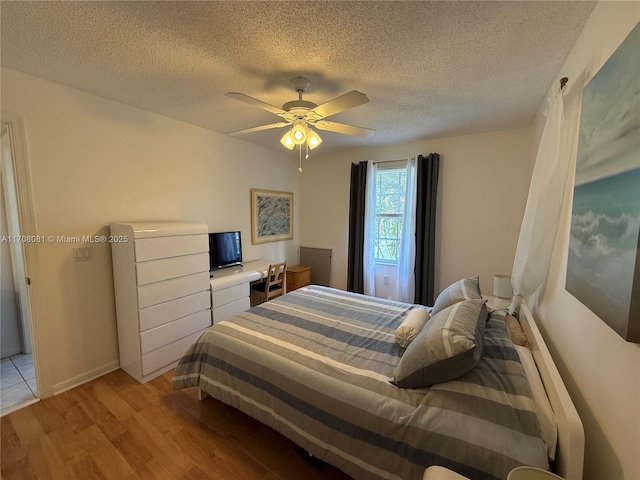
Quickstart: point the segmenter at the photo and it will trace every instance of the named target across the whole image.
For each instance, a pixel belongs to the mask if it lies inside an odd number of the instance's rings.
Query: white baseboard
[[[53,385],[52,388],[52,395],[56,395],[81,385],[102,376],[120,368],[120,364],[119,360],[116,360],[104,365],[91,370],[79,375]]]

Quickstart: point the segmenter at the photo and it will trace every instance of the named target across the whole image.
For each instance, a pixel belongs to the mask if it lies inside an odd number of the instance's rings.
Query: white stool
[[[423,476],[423,480],[469,480],[468,477],[463,476],[444,467],[438,466],[432,466],[427,468]]]

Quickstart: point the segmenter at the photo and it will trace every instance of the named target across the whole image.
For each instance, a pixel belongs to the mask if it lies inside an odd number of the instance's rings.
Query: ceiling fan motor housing
[[[304,115],[308,111],[316,107],[318,105],[312,102],[299,99],[301,100],[296,100],[287,102],[283,104],[282,109],[292,114],[297,115]]]
[[[296,116],[301,116],[313,108],[317,107],[317,104],[302,99],[302,95],[306,90],[309,84],[309,80],[307,78],[299,76],[291,79],[291,83],[296,91],[299,95],[299,99],[284,103],[282,109]]]

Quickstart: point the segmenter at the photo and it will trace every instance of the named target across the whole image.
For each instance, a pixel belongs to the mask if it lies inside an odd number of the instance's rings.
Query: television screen
[[[218,269],[242,264],[242,256],[241,235],[239,231],[226,232],[209,233],[210,270],[214,270]]]

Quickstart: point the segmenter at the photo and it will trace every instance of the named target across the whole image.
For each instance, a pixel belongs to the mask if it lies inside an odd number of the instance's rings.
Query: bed
[[[475,480],[504,480],[511,469],[522,464],[549,468],[549,457],[532,393],[525,372],[500,312],[487,313],[482,354],[476,366],[459,378],[419,388],[400,388],[391,382],[405,351],[396,344],[394,334],[399,324],[420,306],[365,296],[319,286],[308,286],[213,325],[187,351],[174,372],[173,389],[192,387],[238,409],[280,432],[312,455],[339,468],[356,479],[420,480],[428,465],[441,465]],[[540,371],[558,422],[558,443],[554,469],[568,480],[580,479],[582,466],[581,425],[554,366],[545,364]],[[521,317],[537,363],[548,362],[548,352],[525,306]]]

